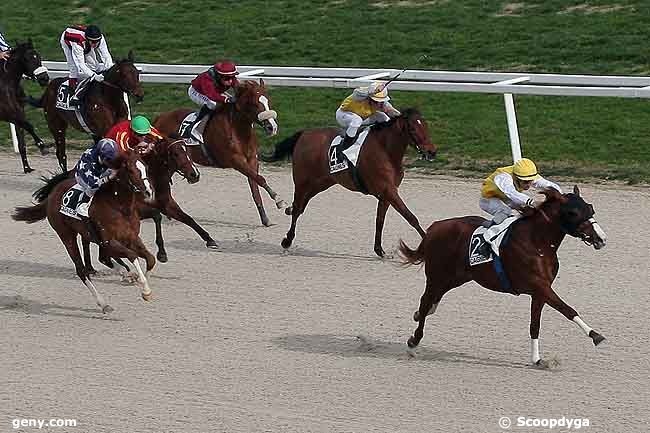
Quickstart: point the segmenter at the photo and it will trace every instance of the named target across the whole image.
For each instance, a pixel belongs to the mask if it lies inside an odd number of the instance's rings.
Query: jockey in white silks
[[[532,187],[539,189],[553,188],[562,193],[561,189],[557,184],[546,179],[539,175],[535,163],[529,159],[525,158],[518,160],[514,165],[498,168],[483,182],[479,207],[494,217],[487,224],[489,228],[484,234],[484,238],[489,242],[501,232],[499,226],[506,218],[519,215],[514,211],[527,207],[537,207],[541,202],[522,192],[528,190]]]
[[[98,27],[94,25],[87,26],[80,26],[68,27],[61,35],[60,42],[68,64],[70,89],[75,91],[70,100],[70,105],[79,105],[79,99],[86,85],[92,80],[99,82],[103,81],[104,77],[101,73],[113,66],[113,60],[108,48],[105,38]],[[77,86],[80,80],[82,85]]]
[[[10,53],[11,46],[7,43],[3,34],[1,30],[0,33],[0,60],[5,60],[9,57]]]
[[[357,88],[353,92],[352,94],[345,98],[336,112],[336,119],[340,126],[345,127],[345,135],[343,140],[338,147],[340,154],[353,144],[357,136],[360,127],[388,121],[392,118],[402,114],[389,103],[388,90],[384,84],[379,82],[373,82],[370,86]]]

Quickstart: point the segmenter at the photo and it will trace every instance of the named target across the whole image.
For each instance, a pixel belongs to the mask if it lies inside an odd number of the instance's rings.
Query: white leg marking
[[[531,339],[531,360],[532,364],[536,364],[541,358],[539,352],[539,339]]]
[[[84,282],[85,285],[91,293],[95,299],[98,306],[100,306],[103,310],[106,305],[107,305],[102,295],[99,293],[90,279],[86,279]]]
[[[573,319],[573,323],[574,322],[584,331],[587,336],[589,336],[590,331],[592,331],[592,327],[591,329],[579,316],[575,316]]]
[[[139,278],[140,282],[143,284],[142,291],[142,296],[145,297],[151,295],[152,291],[148,284],[148,282],[143,272],[138,259],[136,259],[132,262],[136,268]]]

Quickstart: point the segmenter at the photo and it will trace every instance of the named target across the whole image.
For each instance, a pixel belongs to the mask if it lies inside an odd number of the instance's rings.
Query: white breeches
[[[358,115],[352,112],[342,110],[339,108],[336,112],[336,119],[340,126],[346,129],[346,135],[352,137],[356,136],[360,127],[383,122],[390,120],[389,116],[383,112],[376,112],[364,120]]]
[[[212,110],[213,110],[217,107],[217,103],[206,96],[200,93],[191,86],[189,86],[188,91],[188,95],[193,102],[200,106],[205,105]]]
[[[508,217],[514,215],[515,211],[503,201],[500,199],[495,197],[493,198],[485,198],[481,197],[479,201],[479,207],[484,211],[492,215],[494,220],[495,224],[499,224]]]

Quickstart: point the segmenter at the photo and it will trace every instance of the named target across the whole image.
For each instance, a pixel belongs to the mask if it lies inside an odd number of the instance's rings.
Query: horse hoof
[[[114,267],[114,264],[111,258],[104,257],[100,257],[99,260],[103,265],[111,269],[115,268]]]
[[[218,249],[219,247],[217,243],[212,239],[211,239],[206,242],[206,247],[210,249]]]
[[[415,348],[419,345],[418,344],[415,340],[415,338],[414,336],[410,336],[407,342],[407,344],[409,348]]]
[[[406,351],[408,356],[411,358],[415,358],[417,354],[416,348],[414,348],[408,347]]]
[[[276,206],[278,209],[282,209],[287,207],[287,205],[285,201],[284,200],[280,200],[276,202]]]
[[[114,309],[109,305],[104,305],[106,306],[102,307],[102,313],[104,314],[108,314],[114,311]]]
[[[605,340],[605,337],[598,333],[592,330],[591,330],[589,334],[589,335],[592,339],[595,346],[597,346]]]
[[[376,247],[375,246],[374,251],[380,258],[384,258],[385,256],[385,252],[381,246],[380,247]]]
[[[24,169],[24,173],[26,174],[30,173],[34,171],[34,169],[29,166],[25,166]]]
[[[142,299],[146,301],[151,301],[153,296],[153,293],[151,292],[147,292],[149,293],[142,293]]]
[[[284,238],[281,243],[281,245],[284,249],[288,249],[291,246],[292,242],[292,241],[287,238]]]
[[[292,214],[293,206],[288,206],[290,207],[285,208],[285,214],[289,216],[293,215]]]
[[[41,155],[43,155],[44,156],[49,154],[49,148],[43,143],[38,143],[37,145],[40,151]]]
[[[419,310],[417,311],[415,311],[413,315],[413,319],[415,322],[419,322],[420,318]]]
[[[270,227],[272,225],[269,218],[267,217],[266,217],[262,219],[262,225],[266,227]]]
[[[86,275],[96,275],[97,273],[97,271],[92,267],[86,267],[85,271],[86,273]]]
[[[161,252],[159,251],[156,256],[158,261],[162,263],[166,263],[168,261],[168,257],[166,253],[167,252]]]

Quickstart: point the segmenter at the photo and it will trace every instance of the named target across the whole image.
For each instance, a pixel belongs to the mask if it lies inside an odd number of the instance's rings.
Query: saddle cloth
[[[75,183],[63,196],[61,206],[59,212],[65,215],[78,220],[82,219],[79,215],[81,206],[89,208],[92,198],[85,194],[83,188],[79,185]],[[85,212],[81,211],[81,215],[88,214],[87,209]]]
[[[489,241],[485,240],[484,233],[489,229],[482,226],[477,227],[473,233],[470,240],[468,253],[470,266],[476,265],[489,262],[493,260],[493,255],[499,255],[500,246],[509,228],[519,217],[518,216],[514,216],[505,219],[500,225],[489,227],[490,233],[494,235],[493,239]],[[490,244],[490,249],[487,255],[481,253],[486,250],[482,247],[486,242]]]
[[[354,144],[347,149],[343,151],[345,157],[343,160],[339,160],[338,156],[337,147],[343,139],[343,136],[337,135],[330,144],[328,151],[328,157],[330,172],[332,174],[345,170],[349,167],[348,163],[351,163],[353,166],[357,166],[359,154],[362,146],[370,130],[370,127],[364,129],[358,136]]]
[[[187,115],[182,121],[179,127],[178,134],[185,140],[187,145],[199,145],[203,143],[203,137],[202,133],[197,130],[200,123],[195,123],[196,119],[198,115],[198,112],[192,112]],[[202,121],[204,122],[208,120],[209,116],[206,115]]]

